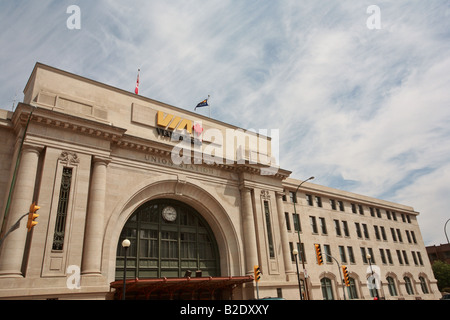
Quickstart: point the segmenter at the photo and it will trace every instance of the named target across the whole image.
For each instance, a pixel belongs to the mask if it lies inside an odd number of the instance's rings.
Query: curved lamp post
[[[302,249],[300,253],[300,254],[302,261],[302,265],[305,275],[305,286],[306,296],[307,300],[309,300],[309,296],[308,287],[307,283],[305,266],[304,261],[304,253]],[[301,182],[298,186],[295,192],[294,205],[294,213],[297,214],[296,210],[297,194],[298,191],[302,184],[306,182],[314,179],[314,176],[311,177]],[[300,234],[300,217],[298,218],[299,222],[299,226],[297,231],[299,240],[299,244],[300,248],[302,248]],[[300,295],[300,299],[303,300],[303,298],[301,294]],[[299,284],[300,286],[300,281]]]
[[[122,247],[123,247],[125,251],[124,258],[124,268],[123,281],[123,285],[122,300],[125,300],[126,294],[126,282],[127,256],[127,251],[131,244],[130,240],[126,239],[122,241]]]

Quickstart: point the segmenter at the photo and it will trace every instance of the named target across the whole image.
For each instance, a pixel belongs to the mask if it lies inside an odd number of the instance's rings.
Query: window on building
[[[409,265],[409,262],[406,251],[404,250],[402,250],[403,257],[406,265]]]
[[[340,236],[339,237],[342,235],[341,230],[340,224],[339,220],[335,220],[337,219],[333,220],[335,225],[336,236]]]
[[[396,250],[398,260],[400,265],[403,265],[403,258],[402,258],[400,250]]]
[[[290,222],[289,213],[287,212],[285,212],[285,215],[286,227],[288,231],[291,231],[291,226]]]
[[[325,300],[332,300],[334,299],[332,287],[332,283],[330,279],[325,277],[321,279],[321,287],[324,301]]]
[[[414,293],[412,285],[411,280],[409,277],[405,276],[404,278],[406,290],[408,294],[409,295],[413,295]]]
[[[357,213],[356,204],[352,203],[351,206],[352,210],[353,211],[351,212],[356,214]]]
[[[312,216],[310,216],[310,222],[312,230],[313,233],[316,234],[318,233],[317,223],[316,221],[316,217]]]
[[[379,249],[381,258],[383,264],[387,264],[387,262],[384,249],[379,248],[381,249]]]
[[[347,259],[346,255],[345,248],[344,246],[339,246],[338,249],[339,247],[339,251],[341,262],[342,264],[347,263]]]
[[[264,205],[266,224],[267,233],[269,248],[269,252],[270,258],[275,258],[275,251],[273,239],[271,224],[270,211],[269,207],[269,203],[268,201],[264,201]]]
[[[63,168],[60,190],[57,210],[55,227],[54,232],[52,248],[54,250],[63,250],[64,244],[66,224],[68,209],[69,200],[72,177],[72,168]]]
[[[369,239],[369,236],[368,229],[366,224],[362,224],[363,228],[364,236],[366,239]]]
[[[332,210],[337,210],[336,201],[337,200],[331,199],[330,200],[330,205]]]
[[[417,242],[414,231],[411,231],[411,236],[414,243],[417,244]]]
[[[390,228],[392,237],[394,242],[397,242],[397,238],[396,235],[395,230],[394,228]]]
[[[359,223],[355,223],[355,224],[357,235],[358,238],[362,238],[361,228]]]
[[[306,194],[306,199],[309,206],[313,206],[313,203],[312,196],[308,194]]]
[[[402,237],[400,229],[396,229],[399,242],[403,242],[402,239]]]
[[[394,279],[391,277],[387,277],[386,279],[388,283],[388,287],[390,295],[393,296],[398,296],[397,291]]]
[[[297,203],[297,197],[295,193],[296,192],[290,191],[289,190],[290,202],[295,203]]]
[[[387,241],[387,238],[384,226],[380,226],[381,235],[383,240],[386,241]]]
[[[303,253],[305,252],[304,249],[304,243],[299,244],[298,242],[297,244],[297,248],[299,256],[299,261],[300,263],[305,262],[306,264],[306,255]],[[303,262],[303,258],[305,259]]]
[[[380,236],[379,230],[378,226],[375,225],[374,227],[374,231],[376,239],[376,240],[380,240],[381,239]]]
[[[375,256],[373,252],[372,248],[368,248],[368,253],[371,257],[370,259],[372,264],[375,264],[376,263],[375,258]]]
[[[364,215],[364,210],[362,205],[358,205],[358,210],[361,215]]]
[[[317,196],[315,196],[315,200],[317,207],[322,207],[322,202],[321,197]]]
[[[350,286],[346,289],[348,289],[348,295],[349,299],[358,299],[358,296],[356,287],[356,283],[354,279],[354,278],[349,277],[349,282]]]
[[[376,214],[378,218],[379,218],[383,217],[381,215],[381,210],[377,208],[376,210]]]
[[[417,252],[417,255],[419,262],[420,265],[423,266],[423,263],[422,258],[420,252]]]
[[[348,225],[347,221],[342,221],[343,228],[344,234],[347,237],[349,237],[349,232]]]
[[[426,281],[424,277],[420,276],[419,278],[420,284],[422,291],[424,294],[428,294],[429,292],[428,287]]]
[[[361,252],[362,259],[364,264],[367,264],[368,263],[366,249],[363,247],[360,248]]]
[[[325,244],[324,247],[324,251],[327,264],[328,263],[332,263],[332,260],[331,255],[332,257],[330,245]]]
[[[296,232],[301,231],[301,226],[300,221],[299,214],[294,214],[292,215],[293,219],[294,229]]]
[[[350,246],[348,246],[347,249],[348,254],[350,263],[355,263],[355,258],[353,250],[354,249]]]
[[[343,201],[338,201],[338,203],[340,211],[344,212],[345,210]]]
[[[392,256],[390,250],[390,249],[386,249],[386,252],[389,264],[391,264],[392,266],[393,262]]]
[[[320,226],[322,234],[326,235],[327,234],[327,230],[325,218],[321,217],[319,218],[320,224]]]

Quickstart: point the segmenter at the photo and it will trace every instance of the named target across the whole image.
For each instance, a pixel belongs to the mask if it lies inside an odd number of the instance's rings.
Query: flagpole
[[[212,104],[208,103],[209,108],[209,118],[211,118],[211,105]],[[210,95],[208,95],[208,102],[209,102]]]

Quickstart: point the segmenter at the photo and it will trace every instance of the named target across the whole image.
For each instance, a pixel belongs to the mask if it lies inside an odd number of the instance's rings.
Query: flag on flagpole
[[[208,101],[208,99],[206,99],[204,100],[197,104],[197,105],[194,110],[195,112],[197,108],[209,106]],[[208,97],[209,99],[209,96]]]
[[[135,94],[138,95],[139,91],[139,77],[140,69],[138,69],[137,81],[136,83]]]

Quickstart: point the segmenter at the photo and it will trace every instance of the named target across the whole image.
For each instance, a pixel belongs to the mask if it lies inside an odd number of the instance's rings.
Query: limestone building
[[[259,284],[259,297],[282,297],[288,299],[310,299],[370,299],[376,296],[387,299],[435,299],[440,298],[413,208],[315,184],[289,178],[291,172],[275,166],[271,139],[265,136],[38,63],[35,67],[24,90],[24,100],[13,113],[1,109],[0,118],[0,198],[2,243],[0,254],[0,299],[121,299],[126,260],[126,299],[254,299],[257,293],[253,279],[254,266],[258,265],[263,273]],[[28,232],[26,214],[34,201],[40,206],[37,225]],[[343,286],[340,264],[347,265],[350,287]],[[318,266],[314,244],[320,244],[324,263]],[[378,287],[371,289],[367,279],[377,279]],[[5,235],[20,218],[20,227]],[[126,238],[132,243],[127,250],[121,246]],[[300,274],[297,278],[297,258]]]

